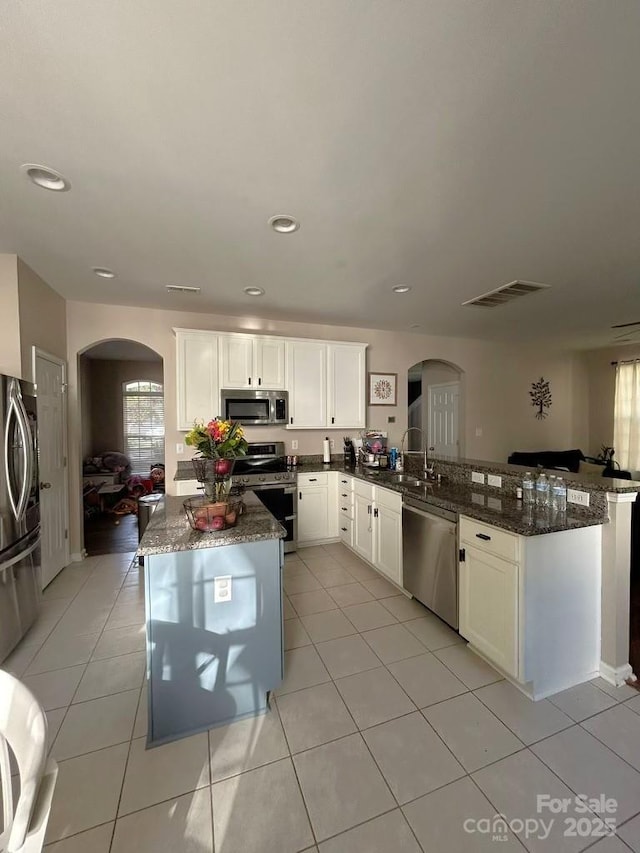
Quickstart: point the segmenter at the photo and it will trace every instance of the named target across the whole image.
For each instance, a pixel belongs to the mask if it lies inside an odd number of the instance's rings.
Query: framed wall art
[[[368,373],[368,405],[397,406],[397,373]]]

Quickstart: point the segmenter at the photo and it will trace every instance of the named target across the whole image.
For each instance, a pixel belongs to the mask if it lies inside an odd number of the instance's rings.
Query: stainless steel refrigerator
[[[18,379],[0,375],[0,420],[2,448],[2,458],[0,462],[0,663],[6,658],[35,621],[39,609],[41,592],[40,537],[40,509],[39,505],[36,398],[33,385]]]

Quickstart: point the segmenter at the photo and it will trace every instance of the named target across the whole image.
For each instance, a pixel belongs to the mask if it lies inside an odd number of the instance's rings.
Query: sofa
[[[631,473],[607,465],[591,457],[586,457],[579,448],[570,450],[554,451],[513,452],[509,455],[507,463],[534,469],[539,466],[547,469],[568,471],[573,473],[588,474],[621,479],[631,479]]]

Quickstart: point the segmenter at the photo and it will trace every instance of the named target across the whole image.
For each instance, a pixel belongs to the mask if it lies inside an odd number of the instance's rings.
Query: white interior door
[[[66,363],[36,349],[34,353],[34,375],[37,391],[40,499],[42,536],[41,541],[42,584],[45,588],[69,561],[68,544],[68,506],[66,414]]]
[[[443,384],[428,385],[428,437],[429,451],[440,456],[458,457],[459,451],[459,382]]]

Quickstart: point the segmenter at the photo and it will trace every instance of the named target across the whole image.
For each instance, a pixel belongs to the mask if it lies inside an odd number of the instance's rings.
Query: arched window
[[[147,474],[154,463],[164,463],[164,407],[163,384],[146,380],[134,380],[123,382],[123,413],[124,453],[130,458],[133,473]]]

